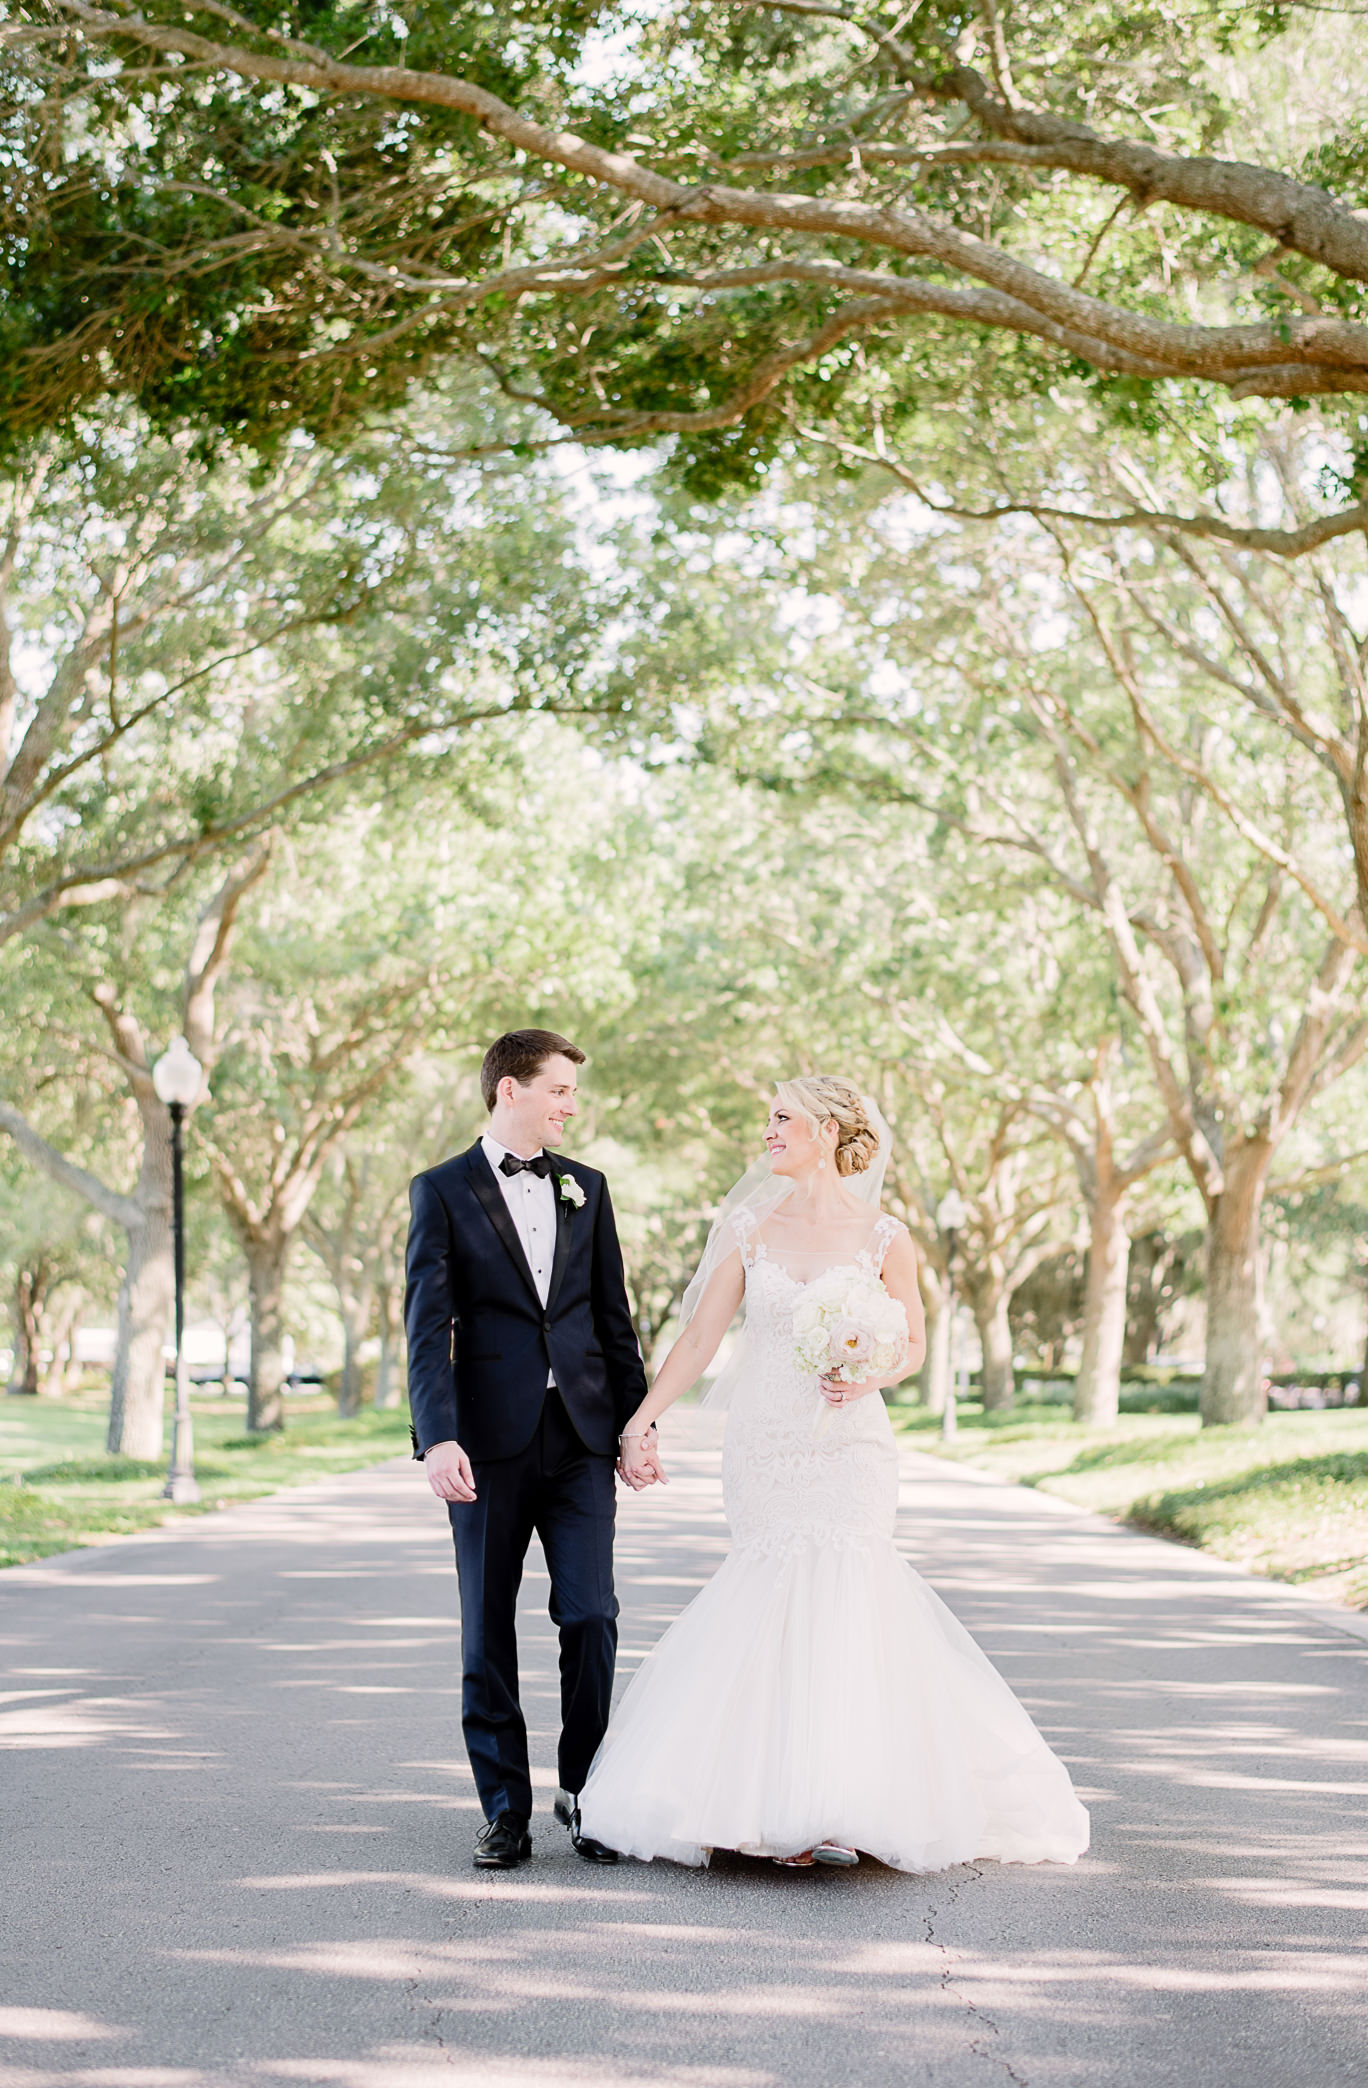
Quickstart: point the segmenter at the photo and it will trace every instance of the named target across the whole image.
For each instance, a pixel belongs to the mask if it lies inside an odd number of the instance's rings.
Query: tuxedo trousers
[[[515,1610],[527,1551],[534,1533],[541,1539],[550,1579],[549,1614],[559,1631],[561,1720],[557,1771],[562,1788],[579,1793],[608,1724],[616,1651],[618,1606],[613,1587],[612,1556],[615,1514],[614,1460],[588,1451],[570,1421],[558,1390],[549,1387],[537,1428],[527,1449],[507,1459],[473,1461],[477,1501],[449,1504],[460,1590],[463,1651],[462,1729],[483,1811],[491,1821],[506,1811],[530,1818],[532,1806],[526,1723],[520,1701]]]

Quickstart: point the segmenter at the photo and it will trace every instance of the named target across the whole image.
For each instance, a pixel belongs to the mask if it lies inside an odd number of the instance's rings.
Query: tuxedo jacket
[[[592,1453],[614,1455],[619,1433],[646,1393],[645,1373],[630,1314],[612,1207],[604,1175],[575,1161],[552,1157],[556,1233],[549,1292],[544,1308],[494,1171],[479,1144],[413,1179],[407,1254],[406,1321],[409,1387],[415,1457],[440,1441],[457,1440],[474,1461],[515,1457],[529,1445],[540,1418],[550,1371],[579,1437]],[[563,1177],[579,1187],[584,1202],[577,1207],[560,1190]]]

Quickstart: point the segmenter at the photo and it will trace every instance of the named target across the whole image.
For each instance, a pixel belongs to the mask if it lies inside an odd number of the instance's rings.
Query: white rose
[[[800,1368],[810,1371],[820,1371],[828,1355],[828,1341],[824,1330],[813,1329],[795,1343],[795,1358]]]
[[[793,1312],[793,1323],[795,1334],[801,1334],[822,1326],[822,1309],[820,1301],[809,1291],[804,1293]]]

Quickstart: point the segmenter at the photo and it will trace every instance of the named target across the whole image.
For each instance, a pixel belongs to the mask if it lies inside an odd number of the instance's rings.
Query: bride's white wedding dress
[[[772,1259],[744,1212],[736,1224],[745,1269],[748,1371],[732,1398],[723,1460],[724,1502],[735,1547],[715,1576],[665,1633],[622,1697],[581,1797],[582,1831],[624,1853],[700,1865],[714,1848],[785,1857],[831,1840],[910,1872],[932,1871],[980,1856],[1009,1862],[1073,1861],[1088,1847],[1088,1818],[1063,1767],[976,1643],[892,1544],[900,1475],[890,1419],[881,1397],[869,1394],[821,1423],[817,1379],[794,1368],[792,1315],[806,1283]],[[882,1216],[853,1267],[877,1276],[899,1221]]]

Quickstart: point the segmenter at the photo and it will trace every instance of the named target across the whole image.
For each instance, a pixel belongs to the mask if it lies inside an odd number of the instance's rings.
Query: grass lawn
[[[374,1464],[409,1448],[407,1410],[366,1411],[351,1420],[339,1420],[330,1399],[291,1400],[287,1431],[264,1439],[245,1437],[245,1407],[240,1400],[209,1399],[193,1401],[197,1475],[205,1496],[201,1508],[178,1508],[160,1498],[166,1466],[108,1455],[104,1449],[106,1401],[94,1398],[63,1400],[0,1397],[0,1568],[175,1520],[330,1474]]]
[[[1368,1408],[1271,1413],[1260,1427],[1201,1429],[1195,1412],[1128,1412],[1107,1429],[1087,1429],[1056,1404],[1026,1405],[987,1416],[973,1403],[961,1409],[960,1434],[947,1446],[939,1438],[939,1423],[915,1409],[896,1411],[899,1425],[917,1448],[957,1458],[996,1476],[1040,1487],[1075,1503],[1198,1547],[1269,1577],[1315,1586],[1327,1599],[1368,1608]]]

